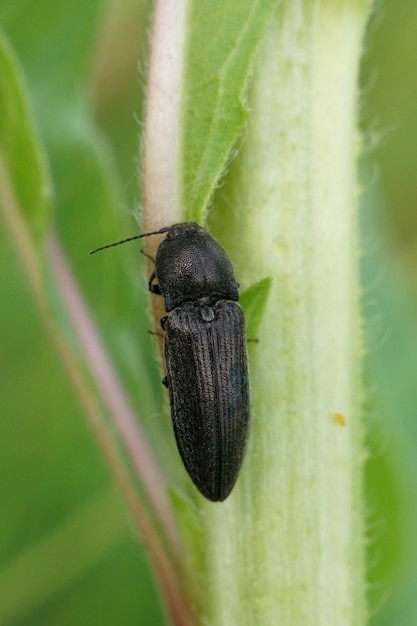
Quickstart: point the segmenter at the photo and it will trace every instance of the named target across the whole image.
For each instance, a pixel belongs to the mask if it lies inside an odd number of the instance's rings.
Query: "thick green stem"
[[[273,276],[273,286],[257,347],[252,348],[253,425],[248,457],[235,492],[223,506],[204,505],[207,548],[208,581],[204,610],[209,624],[278,625],[360,626],[366,622],[362,466],[365,454],[361,416],[362,395],[361,382],[362,339],[359,299],[356,159],[360,145],[357,127],[358,72],[369,1],[295,0],[284,2],[275,16],[259,58],[250,97],[251,114],[246,140],[219,200],[236,203],[235,223],[226,225],[231,235],[230,247],[239,278],[249,284],[265,276]]]

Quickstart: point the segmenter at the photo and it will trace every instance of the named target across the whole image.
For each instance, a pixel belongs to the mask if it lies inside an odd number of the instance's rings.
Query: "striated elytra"
[[[165,332],[164,347],[167,375],[164,381],[169,390],[172,421],[177,444],[183,463],[195,485],[206,498],[212,501],[224,501],[230,493],[236,481],[244,458],[249,429],[250,407],[248,367],[244,315],[238,303],[238,285],[235,279],[231,262],[224,249],[206,230],[194,223],[181,223],[153,232],[134,237],[128,240],[166,232],[166,237],[158,247],[154,269],[149,281],[149,290],[164,297],[167,316],[161,319],[161,326]]]

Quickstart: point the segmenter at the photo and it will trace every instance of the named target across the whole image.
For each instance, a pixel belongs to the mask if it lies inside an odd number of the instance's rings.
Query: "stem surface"
[[[369,2],[301,1],[284,2],[275,15],[259,58],[250,95],[251,114],[246,141],[231,170],[219,201],[239,207],[234,216],[222,217],[221,228],[213,216],[213,224],[228,242],[239,278],[247,286],[265,276],[273,276],[273,284],[257,347],[252,348],[253,423],[248,457],[234,493],[222,507],[205,504],[205,531],[208,543],[206,556],[209,581],[204,609],[210,624],[358,626],[366,622],[364,547],[363,463],[365,456],[362,419],[361,359],[363,353],[359,299],[358,190],[356,166],[360,143],[357,127],[358,73]]]

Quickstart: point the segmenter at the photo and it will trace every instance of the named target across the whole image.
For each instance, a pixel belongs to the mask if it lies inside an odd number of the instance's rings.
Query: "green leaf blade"
[[[183,91],[183,113],[181,118],[182,154],[182,203],[186,210],[186,219],[203,222],[210,198],[227,163],[233,146],[243,130],[248,114],[244,101],[244,96],[255,55],[275,3],[271,0],[261,2],[246,0],[240,3],[203,0],[190,5],[188,26],[189,36],[186,51]]]
[[[50,189],[49,174],[33,120],[27,91],[19,64],[6,38],[0,32],[0,155],[3,177],[3,191],[1,197],[1,204],[9,216],[14,213],[16,209],[25,222],[34,244],[40,245],[45,233],[49,218],[48,200]]]
[[[250,340],[256,340],[259,327],[261,323],[266,307],[272,284],[272,277],[266,277],[252,285],[241,294],[240,299],[240,303],[245,314],[247,329],[247,335]]]

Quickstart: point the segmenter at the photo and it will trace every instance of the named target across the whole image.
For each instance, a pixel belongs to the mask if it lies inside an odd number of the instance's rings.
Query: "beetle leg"
[[[165,325],[168,318],[168,316],[165,316],[160,319],[160,323],[163,330],[165,330]]]
[[[150,292],[157,295],[162,295],[158,284],[152,284],[152,282],[155,278],[156,276],[155,271],[153,271],[149,279],[148,286]]]
[[[159,337],[164,337],[164,334],[153,330],[148,330],[148,333],[154,335],[158,336]]]
[[[168,376],[166,376],[162,379],[162,383],[168,390],[169,388],[169,383]]]
[[[140,253],[144,256],[149,260],[155,264],[155,258],[145,252],[143,248],[142,250],[141,248]]]

